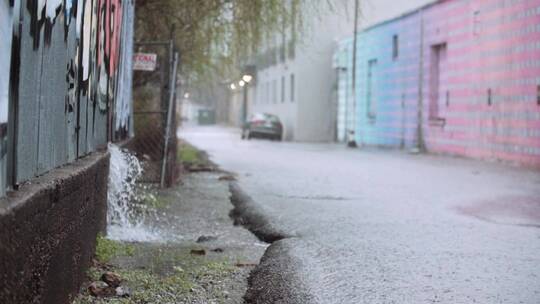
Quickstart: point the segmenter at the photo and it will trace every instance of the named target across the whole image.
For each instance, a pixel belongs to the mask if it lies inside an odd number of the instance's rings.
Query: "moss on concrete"
[[[167,196],[158,194],[150,191],[145,191],[147,192],[143,194],[138,198],[139,202],[138,203],[143,205],[150,209],[151,210],[156,210],[163,209],[169,205],[174,201],[174,198]]]
[[[97,238],[96,246],[96,250],[95,254],[98,261],[104,263],[108,263],[113,258],[117,256],[124,255],[132,256],[135,248],[131,245],[126,243],[114,241],[106,238],[100,233]]]
[[[185,141],[180,139],[178,143],[179,145],[177,156],[177,161],[181,163],[185,167],[191,168],[194,167],[210,167],[216,170],[216,166],[210,160],[208,154],[204,151],[198,149],[189,143]]]
[[[178,240],[162,243],[129,243],[113,241],[99,236],[95,264],[87,273],[88,280],[73,303],[78,304],[101,304],[118,303],[122,304],[157,303],[221,303],[226,304],[241,303],[247,286],[246,280],[252,268],[252,264],[258,261],[265,248],[255,244],[258,240],[244,229],[234,226],[228,215],[230,209],[229,194],[227,184],[217,179],[219,175],[202,173],[186,176],[183,184],[168,190],[159,190],[148,187],[144,188],[142,195],[138,196],[138,202],[159,215],[159,221],[175,223],[165,228],[181,236]],[[117,273],[123,280],[122,286],[128,287],[131,291],[131,296],[127,298],[96,298],[89,295],[86,289],[91,282],[98,281],[105,270]],[[197,243],[197,238],[204,235],[217,236],[216,240]],[[247,248],[245,244],[253,244]]]
[[[112,297],[108,298],[94,298],[86,292],[82,292],[74,301],[73,304],[105,304],[120,303],[124,304],[149,303],[225,303],[228,297],[228,292],[221,282],[234,275],[239,269],[233,265],[231,261],[204,256],[198,256],[190,254],[192,247],[172,248],[164,248],[142,244],[135,244],[133,257],[138,262],[128,266],[120,266],[120,260],[129,256],[119,256],[112,258],[113,264],[110,270],[121,276],[123,280],[123,285],[131,288],[132,294],[129,298]],[[88,276],[91,281],[97,281],[104,270],[94,266],[88,272]]]
[[[180,147],[178,151],[178,160],[184,164],[195,165],[204,163],[204,161],[200,154],[198,150],[192,146],[184,142],[183,142]]]

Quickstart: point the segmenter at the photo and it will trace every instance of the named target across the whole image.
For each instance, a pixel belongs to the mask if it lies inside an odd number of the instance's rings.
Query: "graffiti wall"
[[[119,69],[118,76],[114,114],[114,125],[115,133],[113,136],[115,140],[124,138],[127,133],[130,137],[134,135],[132,119],[133,115],[132,100],[133,60],[133,47],[125,47],[128,46],[133,46],[134,41],[134,37],[133,33],[135,17],[134,5],[125,6],[125,12],[122,19],[123,24],[121,28],[123,32],[122,47],[119,51],[119,65],[123,68]]]
[[[2,0],[0,3],[0,37],[6,37],[6,39],[2,38],[2,43],[0,43],[0,197],[4,196],[7,185],[7,175],[8,129],[9,95],[9,84],[11,65],[11,38],[13,34],[14,26],[14,21],[17,17],[13,15],[18,14],[20,2],[14,1]]]
[[[0,47],[0,64],[11,63],[9,78],[9,103],[14,115],[9,118],[9,126],[13,131],[13,161],[10,182],[16,184],[81,157],[97,149],[106,147],[107,141],[120,140],[129,135],[131,111],[131,58],[133,43],[134,0],[28,0],[22,1],[0,0],[0,28],[3,36],[12,37],[12,45],[8,50],[3,43]],[[0,113],[6,113],[4,67],[0,68]],[[8,120],[0,114],[0,122]],[[7,23],[16,25],[12,30]],[[15,3],[20,3],[20,7],[14,7]]]
[[[362,144],[409,148],[424,147],[430,152],[450,154],[485,159],[497,159],[540,167],[540,0],[519,0],[515,1],[495,0],[478,1],[468,0],[441,0],[410,13],[377,25],[358,34],[356,112],[356,131],[357,141]],[[345,65],[347,70],[351,70],[352,62],[348,60]],[[350,87],[340,83],[339,87]]]

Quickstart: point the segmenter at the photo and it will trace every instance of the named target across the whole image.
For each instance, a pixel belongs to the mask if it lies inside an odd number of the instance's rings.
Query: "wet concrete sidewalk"
[[[75,303],[242,303],[247,287],[247,279],[251,271],[258,263],[268,245],[260,241],[248,231],[240,226],[234,226],[229,214],[233,206],[230,201],[229,181],[221,180],[226,174],[217,172],[190,173],[184,176],[181,185],[159,192],[152,207],[156,209],[155,216],[149,222],[164,238],[163,242],[155,243],[126,243],[107,240],[98,249],[97,256],[100,261],[88,274],[92,281],[97,280],[105,270],[113,271],[122,277],[124,285],[131,289],[132,295],[126,298],[110,297],[96,298],[88,294],[87,285],[83,286],[83,291]]]

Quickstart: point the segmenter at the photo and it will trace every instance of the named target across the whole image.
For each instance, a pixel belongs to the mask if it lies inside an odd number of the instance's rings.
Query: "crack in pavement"
[[[283,239],[292,237],[292,236],[276,228],[268,219],[260,209],[254,202],[252,198],[243,191],[236,182],[231,182],[229,185],[231,195],[230,200],[234,207],[231,211],[229,215],[234,221],[234,225],[241,225],[245,227],[250,231],[258,238],[262,241],[268,243],[272,243]]]
[[[248,287],[244,297],[245,303],[269,304],[274,303],[295,303],[302,304],[319,302],[306,285],[304,280],[294,265],[302,265],[299,258],[289,254],[293,242],[299,236],[290,235],[275,227],[249,195],[244,192],[236,182],[230,182],[229,187],[231,195],[231,202],[235,208],[228,214],[234,221],[234,225],[242,225],[262,241],[271,244],[266,250],[258,265],[254,268],[248,278]]]

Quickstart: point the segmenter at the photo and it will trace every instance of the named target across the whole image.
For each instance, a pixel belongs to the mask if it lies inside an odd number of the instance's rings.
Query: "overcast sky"
[[[360,4],[362,9],[362,15],[359,21],[359,28],[363,28],[400,15],[406,12],[422,6],[422,5],[433,2],[435,0],[360,0]]]

